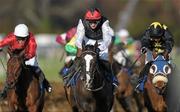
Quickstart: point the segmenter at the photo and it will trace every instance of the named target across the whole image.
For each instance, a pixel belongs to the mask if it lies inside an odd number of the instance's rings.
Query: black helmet
[[[163,29],[162,25],[158,22],[154,22],[150,25],[149,29],[150,33],[149,31],[150,35],[150,37],[156,38],[157,37],[158,38],[162,36],[163,34]]]

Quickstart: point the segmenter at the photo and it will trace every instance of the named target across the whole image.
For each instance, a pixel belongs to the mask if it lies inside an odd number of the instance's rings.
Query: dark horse
[[[147,80],[145,84],[145,90],[144,94],[145,104],[149,112],[166,112],[167,110],[166,96],[167,92],[168,76],[169,74],[170,76],[171,72],[172,69],[170,65],[161,54],[155,55],[157,54],[153,53],[154,61],[153,60],[150,68],[149,71],[147,78]]]
[[[111,110],[113,103],[114,96],[113,93],[113,86],[107,78],[106,79],[105,71],[101,66],[99,63],[99,54],[100,53],[96,52],[97,46],[97,41],[95,45],[96,46],[88,45],[84,46],[84,43],[82,53],[80,59],[80,69],[76,71],[75,75],[74,76],[75,83],[70,85],[70,92],[66,94],[68,94],[68,100],[72,108],[73,112],[108,112]]]
[[[35,73],[31,71],[30,67],[29,67],[25,65],[23,55],[24,55],[24,51],[23,51],[18,54],[11,53],[9,50],[8,52],[10,55],[10,59],[8,60],[7,67],[7,81],[6,81],[9,88],[8,92],[7,93],[7,98],[9,106],[10,111],[15,112],[22,112],[26,111],[31,112],[42,112],[44,104],[44,91],[45,90],[41,89],[38,79],[35,77]]]

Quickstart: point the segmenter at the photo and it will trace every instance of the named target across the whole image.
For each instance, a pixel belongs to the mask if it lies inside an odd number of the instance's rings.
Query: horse
[[[12,52],[8,50],[8,52],[10,56],[10,58],[7,63],[7,80],[6,78],[7,87],[9,88],[7,92],[7,99],[10,111],[15,112],[22,112],[26,111],[31,112],[42,112],[44,104],[44,98],[45,92],[43,88],[41,86],[37,77],[35,77],[35,73],[31,71],[31,69],[29,66],[25,65],[25,62],[23,57],[24,55],[24,50],[18,53],[12,53]]]
[[[106,78],[106,74],[107,74],[100,64],[99,61],[99,52],[96,50],[98,46],[97,41],[95,45],[87,45],[83,44],[82,54],[81,55],[79,60],[80,62],[79,69],[76,69],[75,72],[76,72],[73,77],[74,82],[70,84],[69,90],[65,89],[67,97],[67,101],[68,100],[73,112],[108,112],[111,110],[113,103],[114,98],[113,91],[114,88],[111,82]]]
[[[113,52],[112,58],[113,62],[112,66],[114,74],[116,75],[120,84],[118,87],[117,92],[115,95],[116,96],[116,100],[121,106],[125,112],[133,112],[138,111],[140,112],[144,110],[145,108],[143,100],[142,100],[143,98],[134,92],[134,88],[136,84],[136,79],[133,79],[138,77],[137,74],[139,74],[139,67],[137,67],[136,68],[135,63],[137,60],[133,63],[129,56],[126,54],[125,50],[121,44],[119,45],[114,45],[112,49],[112,54]]]
[[[154,112],[152,111],[161,112],[166,112],[167,110],[167,103],[166,99],[168,83],[168,78],[172,72],[172,70],[171,66],[168,62],[164,57],[162,54],[157,54],[153,52],[153,56],[154,60],[151,63],[151,64],[148,75],[147,76],[147,81],[145,82],[144,89],[145,90],[143,94],[144,94],[144,101],[147,108],[149,112]]]

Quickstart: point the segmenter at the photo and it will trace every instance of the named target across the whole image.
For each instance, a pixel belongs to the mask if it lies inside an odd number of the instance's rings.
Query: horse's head
[[[164,90],[168,82],[168,75],[171,74],[171,67],[167,61],[165,60],[164,56],[160,55],[157,55],[157,56],[154,61],[153,61],[149,71],[150,75],[151,73],[152,78],[152,82],[154,86],[155,87],[162,93]]]
[[[97,46],[97,41],[96,43],[93,47],[93,45],[87,45],[85,46],[84,44],[82,51],[81,57],[82,63],[82,67],[81,71],[82,70],[81,72],[86,75],[83,75],[83,79],[85,80],[85,85],[87,89],[91,89],[93,87],[92,83],[93,83],[94,76],[96,71],[97,65],[98,54],[97,49],[96,51],[98,44]]]
[[[16,54],[15,54],[10,51],[8,51],[8,52],[10,56],[10,58],[7,63],[7,80],[6,80],[8,87],[13,88],[17,82],[22,70],[22,66],[24,62],[23,55],[24,55],[24,51],[20,52],[22,53]]]

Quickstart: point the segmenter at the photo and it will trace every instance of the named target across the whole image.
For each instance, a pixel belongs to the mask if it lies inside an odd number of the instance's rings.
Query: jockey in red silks
[[[20,51],[25,50],[24,59],[25,57],[25,64],[31,66],[33,71],[37,74],[41,75],[39,76],[38,76],[40,81],[42,82],[45,87],[48,93],[52,91],[52,88],[49,83],[46,79],[43,72],[42,71],[39,67],[38,64],[36,56],[36,50],[37,46],[34,35],[30,32],[29,33],[28,27],[24,24],[20,24],[16,26],[14,32],[13,32],[9,34],[1,41],[0,42],[0,47],[8,46],[9,50],[13,53],[19,52]],[[1,97],[2,95],[6,96],[7,88],[9,87],[5,87],[8,85],[5,85],[3,92],[1,93]]]

